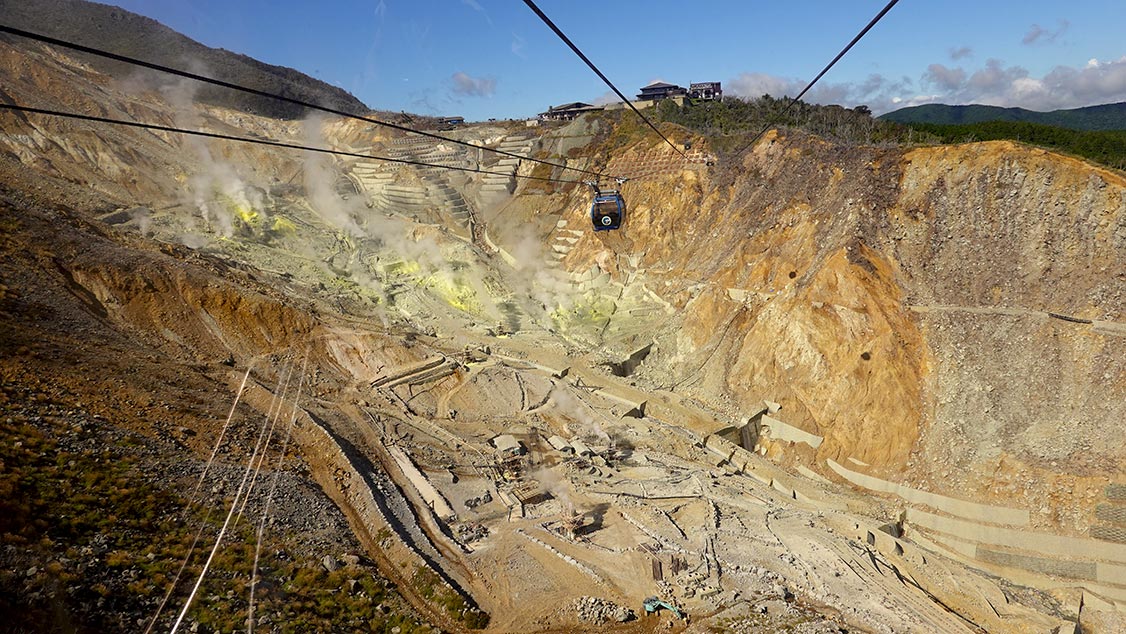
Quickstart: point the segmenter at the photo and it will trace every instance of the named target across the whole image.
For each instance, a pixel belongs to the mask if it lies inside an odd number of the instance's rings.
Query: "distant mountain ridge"
[[[0,21],[6,25],[174,68],[202,74],[225,81],[355,114],[368,113],[370,109],[347,91],[311,77],[291,68],[267,64],[244,55],[205,46],[152,19],[112,6],[79,0],[0,0]],[[233,108],[282,119],[297,119],[307,114],[304,108],[276,100],[200,83],[194,98],[201,102]],[[67,51],[99,70],[122,78],[139,75],[144,69],[124,63]],[[163,84],[173,84],[185,80],[149,71],[143,71]],[[5,40],[16,45],[30,44],[31,40],[14,36],[3,36]]]
[[[995,121],[1028,122],[1085,131],[1126,130],[1126,102],[1079,108],[1040,112],[1019,108],[1006,108],[982,105],[958,105],[930,104],[904,108],[881,115],[879,119],[903,124],[920,123],[940,125],[954,125],[971,124]]]

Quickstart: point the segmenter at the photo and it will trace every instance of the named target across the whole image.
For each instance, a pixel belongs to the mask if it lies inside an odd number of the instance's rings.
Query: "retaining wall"
[[[810,433],[768,415],[761,415],[761,426],[769,430],[767,433],[772,439],[798,443],[804,443],[816,449],[822,444],[823,438]]]
[[[1026,510],[986,505],[948,497],[916,489],[850,470],[830,459],[826,461],[830,468],[843,478],[851,483],[864,488],[893,494],[909,502],[928,506],[956,516],[977,521],[1017,526],[1028,526],[1030,513]]]
[[[1068,558],[1079,558],[1119,563],[1126,563],[1126,545],[1103,542],[1097,540],[1033,532],[993,526],[988,526],[954,518],[944,517],[911,508],[907,508],[907,520],[913,524],[968,540],[973,542],[1038,552],[1042,554]]]
[[[390,446],[388,452],[418,492],[439,518],[448,521],[457,515],[446,500],[419,469],[415,466],[409,457],[400,447]]]

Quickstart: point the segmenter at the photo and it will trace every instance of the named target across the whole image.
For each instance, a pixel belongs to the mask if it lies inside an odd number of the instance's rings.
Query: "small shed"
[[[574,450],[570,443],[558,435],[554,435],[548,438],[548,442],[554,450],[565,453],[572,453]]]
[[[516,456],[526,454],[526,450],[522,443],[510,434],[503,434],[493,438],[492,443],[499,453],[504,456]]]
[[[576,438],[571,442],[571,446],[577,456],[584,457],[590,457],[594,455],[594,452],[581,440]]]

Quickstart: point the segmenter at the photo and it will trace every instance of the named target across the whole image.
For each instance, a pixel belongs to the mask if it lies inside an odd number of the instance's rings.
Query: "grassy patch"
[[[471,629],[483,629],[488,626],[490,616],[468,604],[462,595],[458,593],[450,587],[434,572],[428,568],[420,566],[416,569],[412,584],[420,596],[443,610],[452,618],[462,623]]]
[[[206,503],[215,508],[186,510],[187,501],[171,483],[153,474],[161,468],[143,456],[167,452],[168,447],[154,447],[151,440],[114,428],[108,420],[87,417],[72,403],[60,403],[48,396],[5,381],[0,394],[0,538],[0,612],[6,616],[2,631],[55,631],[80,632],[144,631],[203,524],[203,537],[156,629],[166,629],[182,606],[225,517],[229,499]],[[293,535],[268,535],[262,547],[255,610],[258,622],[284,632],[343,631],[423,631],[423,625],[407,604],[370,564],[344,566],[330,573]],[[244,630],[249,609],[249,585],[254,558],[256,525],[246,517],[228,533],[187,616],[203,632]]]

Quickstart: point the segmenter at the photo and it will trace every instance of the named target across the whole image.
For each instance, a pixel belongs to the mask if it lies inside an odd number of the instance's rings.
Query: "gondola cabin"
[[[598,191],[594,198],[591,210],[591,219],[594,231],[618,230],[626,214],[626,208],[624,200],[618,191],[614,190]]]

